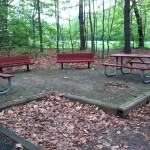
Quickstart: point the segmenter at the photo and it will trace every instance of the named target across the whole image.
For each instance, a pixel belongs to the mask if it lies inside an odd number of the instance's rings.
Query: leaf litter
[[[150,104],[148,104],[144,107],[141,107],[133,111],[129,114],[128,118],[124,119],[115,116],[107,113],[101,110],[95,105],[83,104],[78,102],[72,101],[64,97],[63,94],[57,93],[52,94],[54,95],[47,96],[43,98],[39,101],[35,101],[28,103],[24,105],[13,106],[4,110],[0,111],[0,123],[4,126],[15,132],[40,147],[44,150],[50,150],[54,149],[59,150],[65,150],[63,149],[74,150],[91,149],[95,150],[108,149],[112,150],[123,149],[136,149],[143,148],[142,146],[149,148],[150,146]],[[137,134],[139,137],[140,146],[137,142],[137,147],[132,143],[131,139],[137,137]],[[144,145],[141,144],[143,140]]]

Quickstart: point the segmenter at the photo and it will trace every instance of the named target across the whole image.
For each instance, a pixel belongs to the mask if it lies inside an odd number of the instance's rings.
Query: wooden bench
[[[30,65],[35,64],[33,63],[32,63],[29,57],[30,56],[24,55],[22,56],[0,56],[0,71],[2,74],[3,70],[2,69],[6,67],[8,67],[21,66],[26,65],[27,67],[27,71],[30,71],[29,66]]]
[[[8,84],[4,90],[0,91],[0,94],[7,94],[5,93],[9,92],[9,90],[10,90],[12,86],[11,83],[11,78],[15,76],[8,74],[0,73],[0,77],[4,79],[8,79]]]
[[[150,70],[150,68],[149,67],[145,67],[139,66],[140,67],[136,66],[134,66],[130,65],[132,66],[126,65],[121,65],[115,64],[105,63],[101,63],[104,67],[105,65],[105,75],[109,77],[114,76],[117,74],[118,70],[121,70],[122,75],[123,74],[127,74],[131,73],[132,69],[140,70],[141,72],[141,78],[144,83],[150,83],[150,80],[146,80],[145,78],[144,71],[146,71]],[[107,67],[115,67],[116,69],[116,71],[112,74],[108,74],[106,68]],[[130,71],[129,72],[125,72],[124,73],[123,68],[130,69]]]
[[[63,63],[78,63],[87,62],[88,64],[88,68],[90,68],[90,63],[93,62],[94,62],[94,54],[92,53],[67,53],[65,54],[57,54],[57,61],[55,62],[60,63],[61,63],[61,69],[63,69]]]

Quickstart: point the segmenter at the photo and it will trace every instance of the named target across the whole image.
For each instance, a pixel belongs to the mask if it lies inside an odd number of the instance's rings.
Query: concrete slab
[[[133,109],[139,105],[143,104],[150,100],[150,84],[145,84],[141,81],[139,72],[133,72],[133,74],[127,75],[118,74],[117,76],[113,77],[105,77],[103,69],[87,69],[79,70],[75,69],[63,70],[51,70],[45,69],[47,70],[33,70],[30,72],[24,72],[22,71],[11,73],[15,76],[12,80],[13,89],[6,95],[0,95],[0,110],[17,104],[24,103],[40,98],[46,95],[52,94],[54,92],[59,92],[64,94],[68,98],[85,102],[98,105],[102,109],[111,113],[125,117],[131,109]],[[4,79],[1,79],[1,83],[5,82]]]

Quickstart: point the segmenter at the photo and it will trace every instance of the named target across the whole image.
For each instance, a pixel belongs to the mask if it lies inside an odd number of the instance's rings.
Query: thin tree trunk
[[[68,19],[69,23],[69,35],[71,44],[72,50],[73,54],[74,53],[73,40],[72,41],[71,29],[71,25],[70,14],[69,16],[69,21]]]
[[[147,19],[147,11],[144,11],[144,30],[143,28],[144,31],[143,33],[144,35],[145,38],[146,29]]]
[[[142,19],[139,12],[136,0],[132,0],[133,5],[136,18],[137,22],[138,29],[139,41],[139,46],[137,47],[141,48],[144,48],[144,37],[142,23]]]
[[[37,0],[37,4],[38,16],[39,29],[40,43],[40,52],[43,52],[42,37],[42,27],[41,22],[40,9],[40,0]]]
[[[103,1],[102,3],[103,7],[103,12],[102,25],[102,59],[104,59],[104,47],[105,49],[104,44],[104,32],[105,24],[104,26],[105,22],[105,15],[104,4],[104,0]]]
[[[134,36],[134,35],[132,31],[132,28],[131,29],[131,38],[132,40],[130,41],[134,42],[132,44],[132,48],[136,47],[133,45],[135,45],[134,41],[135,43]],[[132,26],[133,20],[133,15],[131,13],[131,26]]]
[[[107,53],[109,53],[110,49],[109,45],[111,33],[112,32],[114,20],[116,11],[116,6],[117,0],[115,0],[115,3],[113,11],[113,15],[110,27],[109,29],[110,19],[110,13],[111,15],[110,10],[112,9],[109,9],[108,23],[108,34],[107,45],[108,49]]]
[[[94,52],[95,52],[94,39],[94,32],[93,34],[94,30],[93,32],[93,26],[91,12],[91,0],[89,0],[89,20],[90,24],[91,38],[91,51]]]
[[[59,48],[60,34],[60,30],[59,17],[59,0],[54,1],[55,3],[55,16],[56,20],[57,32],[57,53],[59,53]]]
[[[35,42],[35,17],[37,13],[36,4],[35,2],[34,5],[34,10],[32,16],[32,34],[33,42],[32,46],[34,49],[36,45]]]
[[[95,38],[96,28],[96,24],[97,20],[95,10],[95,1],[93,1],[93,34],[94,48],[94,54],[96,49],[97,49],[97,44],[96,45],[95,44],[95,40],[96,40],[96,43],[97,43],[97,39],[96,39]]]
[[[84,28],[85,26],[84,30],[85,42],[85,49],[87,49],[88,37],[88,14],[87,16],[85,10],[86,6],[84,1],[84,10],[83,8],[84,16]],[[86,23],[87,23],[87,24],[86,25]]]
[[[89,18],[88,20],[89,16],[87,12],[86,17],[86,48],[88,48],[89,35],[89,27],[88,29],[89,25]]]
[[[79,0],[79,21],[80,35],[80,50],[85,50],[85,33],[84,35],[85,31],[84,17],[83,14],[84,16],[83,9],[83,0]]]

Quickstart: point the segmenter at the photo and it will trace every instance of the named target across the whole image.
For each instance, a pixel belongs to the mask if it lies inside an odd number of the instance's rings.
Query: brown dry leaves
[[[87,104],[84,105],[77,102],[69,101],[60,95],[56,94],[45,98],[41,101],[29,103],[25,105],[19,106],[15,106],[8,109],[4,110],[0,113],[1,123],[6,126],[10,129],[21,135],[44,148],[45,149],[62,149],[67,147],[70,148],[78,144],[86,143],[84,142],[88,141],[93,141],[95,134],[97,134],[103,130],[105,130],[109,124],[109,120],[107,114],[100,110],[95,106],[91,106]]]
[[[113,149],[119,149],[124,146],[124,148],[127,147],[127,144],[117,145],[111,144],[112,136],[109,127],[113,127],[116,134],[120,135],[122,133],[122,129],[124,131],[130,132],[133,128],[137,129],[137,122],[141,121],[144,126],[144,123],[150,120],[149,114],[145,115],[144,110],[140,107],[140,111],[144,113],[138,114],[135,112],[130,115],[134,118],[131,120],[125,120],[106,113],[97,107],[86,104],[81,104],[77,102],[71,101],[65,98],[60,94],[55,93],[54,95],[49,96],[45,97],[40,101],[34,101],[25,105],[14,106],[0,112],[0,119],[1,117],[0,123],[7,127],[11,130],[24,137],[33,143],[41,147],[45,150],[50,150],[54,149],[61,150],[65,149],[74,150],[80,149],[79,147],[84,144],[88,142],[93,141],[100,138],[99,142],[95,145],[95,149],[109,148],[113,146]],[[108,142],[106,138],[104,139],[103,135],[107,135],[110,141]],[[146,109],[147,113],[149,113],[149,109],[147,106]]]

